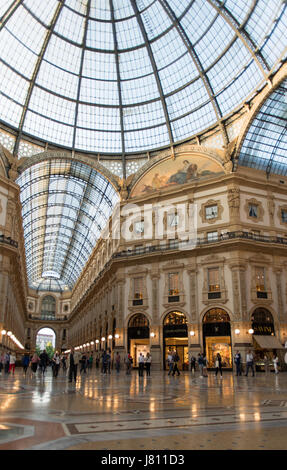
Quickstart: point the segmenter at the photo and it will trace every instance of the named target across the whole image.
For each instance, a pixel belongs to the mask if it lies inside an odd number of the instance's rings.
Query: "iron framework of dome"
[[[227,0],[223,2],[210,0],[2,0],[0,7],[0,122],[16,133],[14,153],[18,151],[21,140],[26,136],[73,150],[111,155],[122,159],[125,168],[125,155],[166,147],[185,140],[213,125],[218,125],[223,135],[223,141],[228,140],[224,120],[264,85],[286,57],[287,15],[287,2],[279,0]]]
[[[27,274],[30,288],[48,291],[58,291],[71,290],[78,278],[111,214],[113,209],[119,200],[118,194],[110,182],[102,175],[94,169],[82,163],[65,159],[52,159],[34,164],[25,170],[17,180],[21,190],[22,213],[25,243]]]

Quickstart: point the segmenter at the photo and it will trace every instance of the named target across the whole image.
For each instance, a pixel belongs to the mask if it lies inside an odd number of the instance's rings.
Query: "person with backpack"
[[[180,359],[177,353],[177,352],[176,350],[173,354],[173,371],[172,376],[174,376],[177,371],[177,376],[181,375],[180,374],[180,372],[178,368],[178,363]]]

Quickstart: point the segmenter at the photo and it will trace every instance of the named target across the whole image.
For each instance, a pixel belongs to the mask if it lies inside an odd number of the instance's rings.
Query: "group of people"
[[[144,369],[146,369],[146,375],[149,376],[150,376],[151,365],[152,359],[151,354],[148,352],[146,356],[146,357],[141,353],[139,354],[138,359],[138,372],[140,377],[142,377],[144,374]]]
[[[14,375],[15,372],[16,358],[15,354],[12,352],[1,352],[0,357],[0,375],[2,375],[2,371],[6,374],[12,373]]]

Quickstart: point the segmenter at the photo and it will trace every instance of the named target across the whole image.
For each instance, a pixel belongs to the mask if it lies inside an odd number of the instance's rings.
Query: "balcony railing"
[[[15,242],[17,241],[11,239],[11,237],[5,237],[2,233],[0,236],[0,243],[2,243],[12,246],[16,248],[18,248],[18,242]]]
[[[285,245],[287,246],[287,237],[271,236],[259,235],[247,232],[241,231],[236,231],[234,232],[228,232],[220,235],[216,238],[209,239],[205,238],[199,238],[186,241],[179,241],[176,246],[171,246],[170,243],[153,246],[138,248],[135,250],[126,250],[113,254],[111,258],[127,257],[166,251],[175,250],[173,249],[186,250],[196,248],[202,246],[213,244],[236,239],[250,240],[258,242],[270,243],[274,244]]]

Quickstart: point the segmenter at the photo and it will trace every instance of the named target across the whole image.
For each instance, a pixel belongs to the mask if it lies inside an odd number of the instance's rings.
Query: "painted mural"
[[[179,156],[174,159],[170,158],[162,162],[160,162],[149,170],[136,184],[131,194],[133,196],[137,196],[142,194],[151,193],[160,189],[170,188],[176,185],[180,185],[191,182],[198,179],[207,178],[224,174],[222,166],[216,160],[200,154],[194,154],[189,156],[183,155]]]

